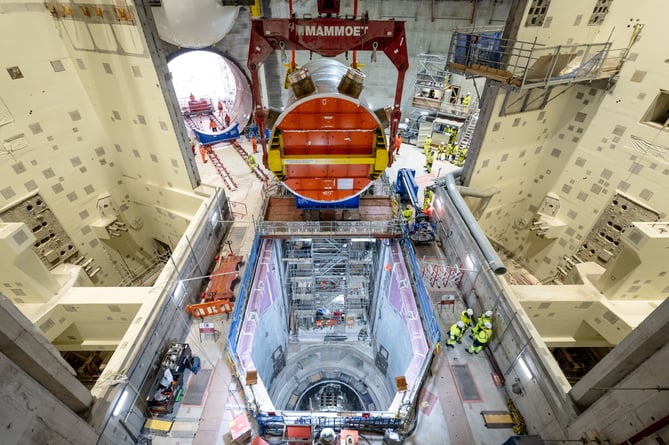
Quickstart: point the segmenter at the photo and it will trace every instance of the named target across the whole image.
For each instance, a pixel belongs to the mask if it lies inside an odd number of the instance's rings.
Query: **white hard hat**
[[[492,328],[492,326],[490,322],[485,322],[484,325],[485,328],[490,329]]]
[[[328,442],[333,442],[336,438],[336,434],[334,430],[330,428],[324,428],[321,432],[319,438]]]
[[[465,322],[459,321],[458,320],[457,325],[460,328],[464,328],[465,324],[463,323]]]
[[[471,95],[471,93],[469,92],[467,92],[466,95]]]
[[[486,311],[485,314],[486,317],[492,317],[493,313],[493,312],[489,310],[490,311]]]
[[[469,316],[472,316],[474,313],[472,309],[470,308],[468,308],[466,312]]]

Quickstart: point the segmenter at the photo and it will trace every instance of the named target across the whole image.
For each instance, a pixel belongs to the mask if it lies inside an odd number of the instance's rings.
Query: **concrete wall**
[[[197,302],[206,279],[194,280],[189,278],[203,276],[203,271],[209,271],[215,255],[219,252],[220,242],[230,224],[219,221],[230,221],[231,217],[224,192],[219,189],[210,201],[201,205],[184,235],[175,247],[172,258],[164,267],[153,286],[149,288],[134,288],[130,293],[126,287],[123,293],[129,293],[132,301],[134,292],[144,292],[143,303],[92,391],[96,399],[89,422],[101,436],[100,443],[115,444],[134,439],[140,432],[145,420],[143,401],[152,387],[165,352],[173,342],[182,342],[192,325],[184,310],[185,306]],[[119,404],[124,391],[129,394],[123,405]]]
[[[659,0],[640,3],[614,2],[602,25],[586,25],[592,9],[591,2],[575,4],[563,9],[556,3],[551,4],[544,27],[519,27],[518,39],[527,41],[537,37],[537,42],[549,45],[602,42],[611,34],[614,49],[629,45],[634,23],[644,25],[615,84],[607,90],[595,85],[573,85],[543,109],[504,116],[499,115],[506,92],[491,88],[486,95],[490,118],[481,147],[470,151],[479,153],[475,161],[471,158],[469,185],[479,188],[494,186],[500,190],[479,222],[489,236],[514,254],[541,279],[555,275],[558,267],[569,268],[563,257],[577,253],[616,193],[623,193],[638,204],[665,216],[669,208],[662,198],[669,173],[664,149],[669,143],[669,132],[640,121],[665,84],[669,68],[657,41],[663,38],[663,23],[655,19],[659,11],[666,11],[666,4]],[[560,204],[557,218],[567,226],[556,238],[541,238],[530,232],[528,224],[535,218],[548,192],[556,193]],[[639,294],[654,293],[642,285]],[[665,270],[656,279],[667,280]],[[567,87],[557,87],[556,94]]]
[[[94,430],[87,424],[85,420],[75,414],[55,396],[49,393],[4,354],[0,352],[0,371],[5,378],[3,383],[0,387],[0,396],[2,400],[0,407],[0,416],[3,420],[3,432],[2,443],[8,444],[26,445],[40,443],[48,443],[56,445],[68,445],[73,444],[88,445],[96,442],[97,436]],[[11,375],[11,379],[6,378]]]
[[[31,315],[31,321],[40,328],[44,336],[62,351],[69,350],[113,350],[118,344],[143,304],[150,302],[155,298],[149,294],[150,287],[141,287],[124,289],[122,293],[116,288],[106,288],[98,290],[90,287],[77,287],[71,289],[54,307],[44,307],[42,313]]]
[[[569,427],[570,431],[575,432],[596,424],[603,436],[615,443],[622,443],[632,436],[659,422],[666,421],[669,411],[666,392],[669,382],[669,377],[666,372],[666,364],[669,359],[669,347],[666,334],[669,323],[669,301],[665,301],[621,343],[602,359],[582,380],[575,384],[570,394],[583,410],[581,414]],[[669,433],[665,427],[657,436],[667,440]],[[655,442],[649,439],[646,443]]]
[[[0,38],[11,43],[2,54],[6,67],[17,67],[24,77],[13,80],[8,73],[0,77],[2,119],[0,126],[1,151],[12,155],[0,157],[0,175],[7,179],[0,188],[0,209],[11,208],[38,191],[83,256],[92,258],[102,270],[95,277],[96,284],[114,285],[127,275],[127,270],[117,264],[123,260],[131,270],[145,266],[156,251],[152,238],[167,242],[178,239],[201,201],[192,195],[192,187],[197,184],[192,156],[184,156],[186,148],[165,100],[156,70],[133,7],[126,8],[127,18],[116,15],[113,5],[99,5],[103,17],[98,19],[89,5],[90,17],[84,16],[80,8],[66,8],[58,3],[53,14],[42,4],[16,2],[2,6],[0,17]],[[96,205],[98,194],[109,192],[119,212],[119,219],[131,229],[118,239],[102,241],[90,227],[101,217]]]
[[[541,335],[542,339],[548,347],[566,347],[570,346],[589,347],[609,347],[620,342],[636,325],[640,321],[640,317],[632,317],[630,321],[617,317],[618,308],[611,308],[594,288],[585,286],[564,285],[560,286],[513,286],[514,295]],[[644,316],[652,310],[648,305],[644,305],[646,310]]]
[[[582,248],[590,235],[599,236],[597,225],[604,215],[622,218],[628,209],[613,201],[621,194],[641,208],[652,209],[661,217],[667,213],[666,201],[660,198],[666,194],[668,169],[663,149],[669,141],[669,132],[640,122],[662,87],[666,90],[667,64],[656,42],[662,39],[664,23],[656,18],[659,12],[666,13],[666,3],[657,1],[640,3],[613,2],[603,25],[587,26],[593,2],[571,2],[569,8],[552,1],[543,27],[526,27],[521,19],[517,38],[551,45],[605,41],[611,33],[615,49],[629,45],[633,24],[645,24],[619,76],[608,90],[596,84],[571,85],[555,88],[558,95],[541,110],[502,115],[502,108],[507,92],[496,87],[489,88],[484,99],[480,125],[465,168],[469,185],[481,189],[495,186],[498,190],[480,221],[487,234],[542,279],[555,275],[559,267],[570,268],[565,260]],[[541,346],[534,360],[529,347],[509,365],[508,375],[517,377],[525,389],[522,397],[513,397],[516,404],[532,423],[531,431],[541,431],[545,438],[578,437],[584,430],[601,429],[615,441],[623,440],[666,415],[666,409],[653,409],[644,414],[652,396],[645,392],[612,391],[596,405],[604,415],[600,416],[594,406],[574,421],[556,412],[554,398],[542,367],[550,367],[553,361]],[[665,298],[665,285],[666,270],[656,270],[657,256],[653,260],[654,275],[634,282],[635,305],[626,306],[611,302],[593,303],[595,288],[579,303],[580,292],[572,293],[574,305],[564,305],[564,296],[551,299],[552,292],[529,304],[525,300],[515,318],[527,322],[531,345],[539,343],[538,338],[559,343],[572,334],[597,340],[597,331],[603,328],[602,336],[620,340],[625,327],[620,325],[624,318],[630,328],[641,322],[638,312],[641,305],[650,311],[657,306],[649,300]],[[549,192],[558,197],[556,216],[564,226],[556,237],[540,238],[529,230]],[[503,369],[514,351],[523,350],[526,340],[520,338],[512,342],[511,328],[493,349]],[[625,381],[630,385],[653,386],[664,379],[650,363]],[[555,369],[557,387],[567,390],[560,372]],[[480,278],[473,302],[483,299]],[[574,324],[557,326],[563,316],[572,317]],[[567,294],[570,289],[561,286],[550,289]],[[518,2],[526,13],[530,2]],[[620,365],[625,359],[618,355],[613,362]],[[500,317],[495,326],[509,322]],[[537,324],[537,335],[532,334],[535,330],[530,321]],[[535,295],[542,294],[541,287],[535,290]],[[610,212],[610,205],[618,207]],[[550,420],[560,417],[557,423]]]
[[[0,279],[4,283],[5,291],[12,297],[14,302],[39,303],[47,302],[58,293],[60,285],[55,275],[51,273],[33,249],[36,238],[26,224],[18,222],[12,223],[0,223]]]
[[[21,312],[0,292],[0,368],[3,373],[3,383],[0,387],[0,395],[3,401],[0,411],[4,424],[3,443],[44,443],[52,441],[56,443],[92,443],[96,436],[84,419],[93,401],[90,393],[76,378],[76,374],[60,355],[56,349],[43,338],[41,334]]]

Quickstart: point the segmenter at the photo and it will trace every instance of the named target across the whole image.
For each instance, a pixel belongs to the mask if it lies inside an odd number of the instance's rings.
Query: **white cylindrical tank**
[[[197,49],[210,46],[221,40],[232,28],[238,15],[239,7],[235,6],[222,6],[218,0],[162,0],[162,6],[152,8],[153,14],[160,38],[165,41],[180,47]]]

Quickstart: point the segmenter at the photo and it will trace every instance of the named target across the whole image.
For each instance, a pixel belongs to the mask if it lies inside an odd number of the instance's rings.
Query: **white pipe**
[[[500,259],[487,238],[480,228],[477,222],[459,192],[455,183],[455,177],[460,176],[464,169],[460,168],[447,174],[444,178],[446,187],[445,188],[447,193],[451,199],[460,215],[489,265],[496,275],[502,275],[508,271]]]
[[[500,191],[496,189],[486,190],[479,190],[468,187],[462,186],[456,186],[461,196],[468,196],[472,197],[481,198],[481,202],[476,209],[476,214],[473,216],[477,219],[480,218],[487,207],[492,197]]]

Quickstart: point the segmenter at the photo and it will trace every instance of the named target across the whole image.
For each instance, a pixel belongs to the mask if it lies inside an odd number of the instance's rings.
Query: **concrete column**
[[[28,227],[23,223],[0,223],[0,278],[1,282],[19,283],[22,294],[20,298],[26,303],[38,303],[47,302],[58,292],[60,287],[56,279],[50,272],[31,248],[36,239]]]
[[[3,377],[3,382],[0,386],[0,417],[3,423],[1,443],[6,444],[48,444],[89,445],[96,443],[97,435],[88,423],[61,403],[56,396],[46,390],[5,355],[0,352],[0,371]]]
[[[644,362],[651,357],[667,343],[669,336],[669,298],[661,304],[635,329],[629,334],[590,371],[577,383],[573,387],[570,394],[576,404],[583,408],[587,408],[605,394],[607,390],[595,389],[593,388],[613,388],[630,373],[636,369]]]
[[[6,357],[73,411],[82,415],[88,410],[93,400],[89,390],[77,380],[74,372],[53,345],[50,344],[32,324],[13,304],[7,297],[0,293],[0,349]],[[3,379],[11,379],[11,375],[5,375]]]

